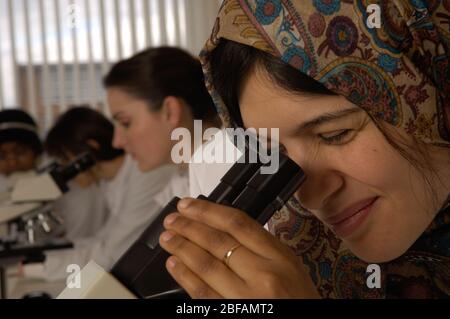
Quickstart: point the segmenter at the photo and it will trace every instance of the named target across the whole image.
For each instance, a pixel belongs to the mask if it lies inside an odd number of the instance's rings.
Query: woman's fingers
[[[164,224],[166,229],[174,231],[207,251],[219,260],[224,261],[226,255],[229,254],[227,257],[227,265],[240,277],[244,279],[255,275],[254,267],[267,260],[265,257],[264,260],[258,255],[254,253],[241,244],[235,239],[228,234],[211,227],[207,225],[185,217],[179,214],[171,214],[165,219]]]
[[[180,201],[177,208],[182,215],[210,226],[216,229],[229,234],[239,242],[244,244],[247,248],[263,258],[274,259],[279,257],[280,250],[285,251],[286,247],[279,242],[255,220],[242,211],[226,206],[213,203],[208,201],[187,198]]]
[[[179,267],[176,273],[176,267],[168,267],[169,271],[180,284],[193,296],[208,296],[215,293],[225,298],[239,298],[258,297],[267,298],[308,297],[319,296],[306,268],[298,260],[291,250],[278,241],[258,224],[243,212],[229,207],[198,200],[191,200],[187,208],[182,205],[184,201],[180,202],[178,209],[181,214],[172,214],[166,217],[164,225],[168,230],[160,236],[160,246],[177,258]],[[226,255],[228,260],[223,260]]]
[[[160,246],[171,254],[176,256],[182,263],[207,284],[224,297],[229,298],[241,295],[241,291],[245,285],[244,281],[221,261],[197,245],[172,231],[165,231],[160,237]]]
[[[171,256],[166,263],[166,267],[168,271],[177,283],[184,288],[191,298],[196,299],[218,299],[222,297],[187,267],[175,256]]]

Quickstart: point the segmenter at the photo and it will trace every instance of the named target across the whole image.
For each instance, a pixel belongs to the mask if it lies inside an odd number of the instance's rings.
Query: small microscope
[[[55,163],[50,165],[35,176],[22,178],[17,181],[11,191],[6,193],[0,194],[0,223],[6,230],[5,234],[0,238],[0,253],[16,245],[22,245],[30,246],[50,238],[57,238],[63,236],[64,230],[62,221],[54,211],[51,204],[65,193],[69,191],[68,182],[80,173],[88,169],[93,166],[95,162],[93,158],[89,153],[85,153],[66,166],[62,166]]]

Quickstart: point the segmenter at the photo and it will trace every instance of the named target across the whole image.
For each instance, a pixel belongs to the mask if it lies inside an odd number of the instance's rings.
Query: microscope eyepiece
[[[261,224],[264,225],[273,215],[276,211],[282,208],[304,181],[306,177],[302,169],[293,161],[285,155],[281,153],[279,155],[279,167],[277,172],[273,174],[264,174],[263,170],[264,166],[261,166],[257,172],[248,181],[246,186],[233,202],[231,206],[244,211]]]
[[[91,153],[85,153],[79,156],[68,165],[63,167],[59,166],[52,170],[50,174],[55,181],[59,187],[63,192],[67,192],[68,188],[67,183],[74,178],[79,174],[91,168],[95,164],[95,160]]]

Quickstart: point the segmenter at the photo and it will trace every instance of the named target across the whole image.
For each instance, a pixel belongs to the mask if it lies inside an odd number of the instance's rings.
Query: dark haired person
[[[32,172],[37,168],[38,162],[43,149],[41,139],[40,141],[37,125],[33,118],[26,112],[18,109],[0,110],[0,193],[8,190],[12,185],[18,176]]]
[[[0,111],[0,192],[6,192],[11,189],[16,180],[22,177],[27,176],[35,175],[40,161],[43,148],[38,132],[38,128],[36,123],[30,115],[24,111],[16,109]],[[101,213],[103,207],[102,202],[97,200],[97,190],[94,186],[87,189],[81,189],[75,186],[71,188],[71,191],[53,203],[54,211],[60,215],[64,219],[65,231],[66,236],[72,238],[92,234],[104,221],[106,212]],[[88,215],[90,218],[89,226],[80,222]],[[80,198],[83,199],[82,203],[79,202]],[[95,211],[95,216],[91,213]],[[77,218],[73,218],[75,214]]]
[[[148,49],[130,58],[117,63],[104,78],[104,85],[107,91],[108,102],[112,116],[115,122],[114,146],[122,148],[134,158],[142,171],[148,171],[160,166],[173,163],[178,164],[180,175],[169,183],[175,186],[188,183],[187,163],[195,149],[184,150],[188,153],[184,160],[174,159],[173,150],[177,140],[172,138],[175,129],[181,129],[189,135],[189,144],[193,146],[202,143],[203,134],[206,130],[220,127],[220,122],[214,104],[205,86],[203,74],[200,61],[182,49],[171,47],[158,47]],[[201,121],[201,129],[195,132],[194,120]]]
[[[21,178],[35,176],[44,156],[43,151],[43,145],[39,136],[39,129],[34,119],[25,111],[18,109],[10,109],[0,111],[0,193],[7,193],[11,191],[16,181]],[[86,189],[82,189],[76,186],[71,186],[71,190],[66,194],[52,203],[53,210],[63,221],[65,236],[72,239],[94,234],[104,222],[108,212],[105,208],[104,201],[98,198],[99,190],[95,187],[90,187]],[[89,218],[89,223],[84,222]],[[5,195],[7,199],[10,196]]]
[[[90,108],[81,106],[73,108],[61,115],[47,135],[45,146],[47,153],[63,163],[68,163],[76,157],[86,152],[91,152],[97,163],[89,170],[78,175],[73,181],[80,187],[87,187],[93,184],[98,185],[104,198],[109,215],[104,225],[92,237],[76,239],[74,249],[49,254],[44,264],[44,277],[48,280],[64,279],[67,275],[66,270],[68,265],[76,264],[82,267],[92,260],[108,270],[123,253],[134,241],[170,198],[176,194],[166,192],[167,181],[175,172],[171,166],[160,167],[147,173],[141,173],[131,158],[122,151],[112,146],[114,128],[111,122],[100,113]],[[179,195],[187,194],[187,188],[184,192],[181,185]]]
[[[278,128],[280,148],[306,171],[307,178],[287,207],[272,218],[271,226],[272,235],[241,211],[204,201],[188,199],[179,202],[177,214],[169,215],[165,221],[166,232],[161,235],[160,244],[172,255],[165,264],[172,276],[195,298],[448,298],[450,294],[450,89],[449,37],[446,22],[450,13],[448,1],[383,1],[382,24],[379,30],[366,25],[369,1],[334,1],[224,0],[212,35],[202,56],[208,84],[226,127]],[[371,279],[372,269],[367,266],[374,263],[381,267]]]

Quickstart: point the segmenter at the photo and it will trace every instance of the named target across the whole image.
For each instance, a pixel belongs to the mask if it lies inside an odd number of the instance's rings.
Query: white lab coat
[[[98,230],[105,224],[109,217],[109,211],[100,186],[94,184],[86,188],[79,188],[76,184],[72,183],[69,191],[53,203],[53,211],[63,220],[65,231],[65,237],[71,240],[75,240],[83,238],[95,236]]]
[[[239,158],[242,154],[234,145],[226,135],[224,128],[222,130],[216,133],[207,143],[203,144],[201,148],[197,149],[189,166],[189,178],[190,196],[194,198],[198,197],[200,195],[208,196],[215,187],[219,184],[220,180],[225,174]],[[227,157],[223,152],[225,151],[229,156]]]
[[[67,270],[68,265],[75,264],[81,268],[92,259],[106,270],[110,270],[114,264],[132,244],[173,196],[183,197],[189,195],[188,182],[188,174],[173,166],[166,166],[147,173],[140,172],[136,164],[130,157],[126,155],[126,160],[114,180],[102,183],[100,187],[103,191],[107,205],[110,210],[110,217],[106,223],[95,236],[81,240],[76,240],[74,249],[47,253],[47,258],[44,264],[43,276],[49,281],[65,279],[69,274]]]

